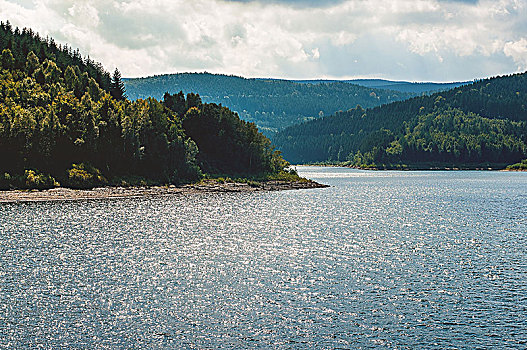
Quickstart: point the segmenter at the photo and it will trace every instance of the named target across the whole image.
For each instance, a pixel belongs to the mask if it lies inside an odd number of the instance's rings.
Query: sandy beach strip
[[[196,184],[185,185],[180,187],[174,186],[124,187],[104,187],[85,190],[79,189],[64,188],[62,187],[44,190],[14,190],[0,191],[0,203],[44,201],[62,201],[117,198],[128,198],[152,196],[158,196],[178,194],[189,194],[219,192],[247,192],[270,191],[291,190],[300,189],[323,188],[329,186],[313,182],[300,182],[272,181],[261,182],[257,185],[253,184],[229,182],[223,183],[211,180]]]

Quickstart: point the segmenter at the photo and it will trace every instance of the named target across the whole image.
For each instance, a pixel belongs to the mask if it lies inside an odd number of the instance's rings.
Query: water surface
[[[343,348],[435,349],[456,348],[527,348],[527,173],[461,171],[453,172],[377,172],[336,168],[300,167],[301,174],[333,186],[325,189],[261,193],[179,195],[149,198],[66,202],[0,204],[0,348],[93,348],[123,349],[192,348]]]

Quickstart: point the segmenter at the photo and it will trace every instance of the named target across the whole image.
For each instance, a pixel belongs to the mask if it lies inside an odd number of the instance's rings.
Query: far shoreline
[[[336,167],[360,170],[377,171],[481,171],[504,172],[526,172],[527,169],[509,169],[505,167],[500,166],[496,167],[470,166],[428,166],[430,167],[425,166],[419,167],[415,166],[401,167],[365,167],[353,166],[342,164],[296,164],[291,167],[308,167],[312,166],[323,167],[327,167],[329,168]]]
[[[213,180],[206,180],[199,183],[180,186],[171,185],[165,186],[147,186],[113,187],[109,186],[90,189],[75,189],[63,187],[59,187],[42,190],[8,190],[0,191],[0,204],[7,203],[39,202],[72,201],[102,199],[114,199],[137,198],[207,193],[241,193],[264,192],[307,189],[324,188],[329,186],[309,180],[294,181],[272,180],[252,184],[236,182],[220,182]]]

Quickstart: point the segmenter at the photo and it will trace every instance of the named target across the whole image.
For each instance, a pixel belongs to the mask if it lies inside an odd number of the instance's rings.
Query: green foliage
[[[367,87],[372,88],[397,91],[402,92],[409,92],[421,94],[426,93],[434,93],[439,91],[443,91],[467,84],[467,82],[438,83],[424,82],[391,81],[382,79],[354,79],[350,80],[294,80],[294,82],[316,84],[338,82],[344,82]]]
[[[144,78],[126,79],[125,84],[130,98],[134,99],[152,97],[161,98],[166,91],[174,94],[181,90],[186,93],[191,92],[197,93],[203,98],[204,102],[221,104],[237,112],[243,120],[255,123],[258,127],[269,135],[285,127],[323,116],[332,114],[340,110],[346,110],[358,104],[367,107],[372,107],[417,96],[413,93],[399,92],[390,90],[370,88],[342,82],[316,83],[297,83],[283,80],[245,79],[240,77],[220,75],[205,73],[185,73],[181,74],[165,75]],[[172,104],[165,95],[164,99],[167,104]],[[177,113],[182,116],[182,111],[173,109]]]
[[[7,190],[13,187],[14,187],[12,183],[12,176],[8,173],[2,173],[4,174],[0,174],[0,190]]]
[[[120,71],[116,68],[112,76],[112,79],[110,85],[110,92],[113,98],[114,98],[119,101],[126,99],[126,96],[124,84],[122,81],[121,75]]]
[[[12,175],[6,172],[7,173],[0,174],[0,190],[7,190],[15,188],[24,189],[36,189],[41,190],[48,189],[60,186],[60,185],[52,176],[48,174],[44,174],[36,170],[30,169],[26,169],[22,174],[18,175]]]
[[[377,167],[431,162],[459,164],[464,163],[513,163],[527,156],[527,111],[525,100],[527,93],[527,73],[484,80],[451,90],[365,110],[360,107],[331,116],[287,128],[274,137],[273,141],[289,161],[294,163],[337,162],[349,161],[353,165],[363,167]]]
[[[38,58],[33,51],[30,51],[27,56],[26,63],[26,70],[28,74],[28,75],[32,75],[35,70],[39,67],[40,63]]]
[[[265,179],[266,180],[282,181],[293,182],[297,181],[302,182],[308,182],[312,181],[305,178],[300,177],[297,172],[296,169],[291,168],[289,169],[285,169],[277,173],[268,175]]]
[[[525,159],[518,163],[517,163],[507,166],[507,170],[525,171],[527,171],[527,159]]]
[[[236,114],[224,106],[213,104],[202,104],[199,95],[188,94],[186,101],[181,92],[175,95],[165,94],[164,105],[177,113],[181,113],[184,108],[188,108],[184,115],[182,124],[185,132],[195,143],[198,149],[197,160],[201,169],[208,173],[222,173],[248,175],[264,173],[276,173],[288,165],[274,149],[267,138],[261,134],[253,123],[248,123],[240,119]]]
[[[14,30],[9,22],[0,22],[0,50],[8,50],[12,53],[13,61],[12,67],[2,67],[5,69],[14,69],[25,70],[29,76],[36,74],[36,78],[42,78],[42,72],[37,72],[36,66],[46,60],[53,61],[62,72],[69,66],[75,67],[77,76],[85,73],[89,76],[94,78],[101,89],[109,91],[110,83],[110,74],[106,72],[100,63],[95,62],[88,57],[83,58],[78,50],[72,50],[72,48],[66,45],[57,45],[55,41],[51,38],[42,38],[31,29],[26,28]]]
[[[105,177],[101,174],[100,170],[88,164],[81,163],[79,164],[72,164],[71,168],[67,170],[66,183],[69,187],[76,188],[90,188],[102,186],[106,185],[108,182]]]
[[[5,53],[3,60],[8,63],[0,68],[0,174],[15,174],[0,178],[0,186],[43,188],[55,185],[54,177],[71,187],[86,188],[110,183],[151,184],[177,184],[199,180],[203,171],[219,171],[229,174],[254,174],[279,172],[287,164],[272,147],[269,140],[258,132],[255,125],[241,121],[236,114],[224,107],[203,103],[197,94],[170,96],[163,103],[153,98],[128,101],[123,90],[117,95],[101,77],[110,76],[89,59],[85,65],[79,54],[58,48],[50,38],[44,42],[29,30],[24,30],[22,35],[14,33],[9,26],[2,23],[0,27],[0,50]],[[115,70],[112,88],[122,88],[120,73]],[[10,61],[7,43],[13,49],[14,62]],[[25,173],[25,169],[41,169],[42,173]]]
[[[43,174],[33,170],[25,170],[24,175],[24,180],[23,188],[32,189],[37,189],[41,190],[61,186],[51,175],[47,174]]]
[[[113,186],[130,187],[135,187],[139,186],[141,187],[159,185],[159,182],[146,178],[142,176],[134,175],[122,175],[124,176],[114,177],[109,185]]]
[[[12,54],[10,50],[8,49],[4,49],[0,58],[0,61],[2,68],[7,69],[13,69],[14,65],[14,61],[15,62]]]
[[[472,113],[466,114],[458,109],[448,109],[419,116],[417,123],[411,128],[406,128],[405,133],[395,137],[392,133],[390,138],[377,139],[370,142],[353,156],[352,165],[360,167],[375,167],[405,163],[418,163],[422,161],[430,162],[459,164],[468,163],[503,163],[504,160],[521,158],[523,154],[527,154],[527,146],[523,137],[527,131],[526,123],[507,120],[483,118]],[[369,134],[368,139],[380,132]]]

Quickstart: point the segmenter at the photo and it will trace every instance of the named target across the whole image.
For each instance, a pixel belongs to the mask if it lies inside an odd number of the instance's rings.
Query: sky
[[[471,80],[527,70],[527,0],[269,0],[74,0],[0,0],[0,21],[9,20],[14,26],[31,28],[44,36],[49,35],[59,43],[66,43],[103,64],[110,72],[117,66],[124,77],[137,77],[180,72],[209,72],[244,76],[292,79],[329,79],[380,78],[396,80],[445,82]]]

